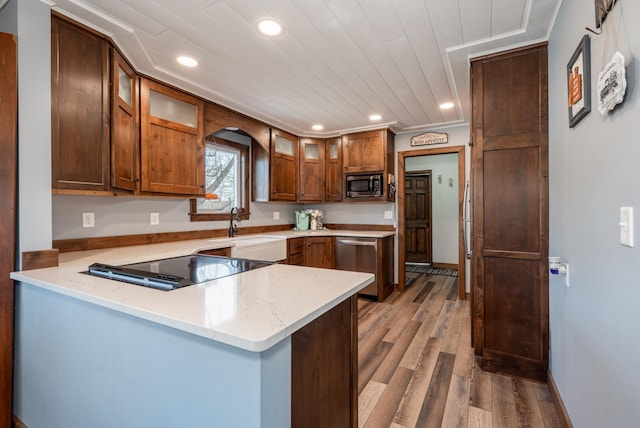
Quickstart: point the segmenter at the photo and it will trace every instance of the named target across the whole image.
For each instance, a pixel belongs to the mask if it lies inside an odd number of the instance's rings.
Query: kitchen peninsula
[[[357,426],[357,293],[374,279],[370,274],[276,264],[167,292],[82,274],[94,262],[121,264],[192,254],[215,246],[214,241],[196,240],[60,254],[59,267],[12,273],[10,277],[19,282],[16,288],[15,385],[14,413],[29,427],[173,427],[177,426],[274,427],[301,426]]]

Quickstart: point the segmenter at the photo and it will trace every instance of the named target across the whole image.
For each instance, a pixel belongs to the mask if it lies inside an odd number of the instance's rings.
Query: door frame
[[[464,198],[464,192],[466,183],[465,176],[465,145],[428,149],[398,152],[398,174],[397,172],[398,186],[397,196],[398,202],[398,289],[402,293],[405,289],[405,211],[404,206],[405,178],[405,158],[411,157],[458,153],[458,299],[462,300],[466,300],[466,257],[464,245],[464,220],[463,216]]]
[[[433,251],[432,238],[433,234],[432,223],[432,185],[433,175],[432,170],[421,170],[419,171],[411,171],[407,172],[405,171],[404,175],[405,185],[407,176],[415,175],[416,177],[423,176],[428,176],[428,186],[427,190],[428,194],[428,215],[429,229],[427,246],[427,250],[429,257],[429,263],[432,267],[433,263]],[[406,214],[403,210],[405,217],[403,217],[405,228],[404,232],[406,232]],[[406,250],[405,252],[405,260],[406,258]],[[403,191],[403,197],[405,194]],[[403,209],[404,211],[404,204]]]

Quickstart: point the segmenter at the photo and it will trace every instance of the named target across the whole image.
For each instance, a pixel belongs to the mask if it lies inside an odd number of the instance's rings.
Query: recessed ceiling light
[[[177,61],[182,65],[189,67],[194,67],[198,65],[198,61],[191,57],[185,56],[179,56],[178,58],[177,56]]]
[[[271,36],[276,36],[282,33],[282,28],[280,24],[274,20],[270,19],[262,19],[258,24],[258,28],[260,32],[266,35]]]
[[[319,124],[317,124],[312,126],[312,129],[318,131],[322,130],[324,128],[323,125]]]
[[[440,109],[444,110],[453,108],[454,107],[454,103],[450,102],[447,102],[439,105]]]
[[[372,121],[378,121],[382,119],[382,116],[378,114],[373,114],[369,116],[369,119]]]

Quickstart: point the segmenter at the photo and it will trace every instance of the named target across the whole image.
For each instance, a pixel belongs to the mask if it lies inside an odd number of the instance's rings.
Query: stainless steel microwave
[[[346,194],[347,198],[355,198],[378,197],[382,196],[382,174],[354,174],[352,175],[347,175],[346,180]]]

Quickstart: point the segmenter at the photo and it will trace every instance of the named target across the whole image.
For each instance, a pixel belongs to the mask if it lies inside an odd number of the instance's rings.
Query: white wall
[[[50,7],[39,0],[11,0],[0,13],[0,30],[18,35],[18,95],[19,99],[18,114],[18,170],[18,248],[17,261],[21,265],[21,252],[51,248],[52,228],[51,195],[51,152],[50,73],[51,66],[50,51]]]
[[[458,197],[458,153],[453,153],[405,158],[405,172],[431,170],[432,192],[432,259],[432,263],[441,263],[458,264],[458,232],[459,228]],[[453,180],[450,186],[450,179]]]
[[[218,229],[228,229],[230,221],[191,222],[188,214],[190,208],[188,199],[174,198],[140,198],[125,196],[111,197],[97,196],[53,195],[53,239],[64,239],[169,232]],[[293,211],[301,209],[299,204],[250,203],[251,219],[239,222],[238,227],[241,231],[243,227],[294,223]],[[95,228],[82,228],[82,212],[93,212],[95,216]],[[150,226],[150,216],[152,212],[160,214],[160,225]],[[273,220],[273,212],[279,212],[280,220]]]
[[[635,206],[637,223],[640,206],[640,151],[639,130],[638,57],[640,53],[640,2],[619,0],[614,10],[619,38],[618,45],[630,63],[627,67],[628,88],[625,103],[605,118],[599,115],[596,100],[596,79],[601,68],[606,36],[591,35],[592,81],[587,83],[592,87],[592,112],[573,129],[568,127],[566,69],[568,61],[585,32],[584,26],[594,26],[594,6],[592,1],[564,0],[551,35],[549,46],[550,254],[566,257],[570,264],[571,287],[567,288],[557,276],[550,279],[551,371],[575,427],[636,427],[640,418],[640,375],[637,368],[640,351],[640,341],[636,335],[640,320],[640,253],[638,249],[619,245],[619,207]],[[607,51],[607,62],[614,52],[615,43],[611,34]],[[624,26],[620,19],[621,10],[624,16]]]

